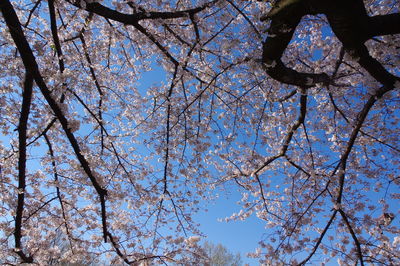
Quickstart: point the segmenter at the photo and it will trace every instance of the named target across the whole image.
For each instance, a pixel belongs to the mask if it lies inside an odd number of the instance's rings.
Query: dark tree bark
[[[384,86],[389,87],[393,87],[395,82],[400,79],[388,72],[377,60],[370,56],[368,50],[364,44],[368,40],[372,37],[400,33],[400,13],[370,17],[367,13],[364,4],[362,0],[349,1],[341,0],[293,0],[280,0],[267,16],[262,20],[271,19],[271,25],[268,31],[269,36],[266,39],[263,45],[263,54],[262,58],[267,74],[274,79],[283,83],[305,87],[315,86],[318,83],[329,84],[329,76],[325,73],[316,74],[310,73],[300,73],[287,67],[281,62],[281,58],[285,50],[292,38],[296,28],[303,16],[308,15],[325,14],[332,29],[335,34],[342,43],[345,50],[373,77]]]

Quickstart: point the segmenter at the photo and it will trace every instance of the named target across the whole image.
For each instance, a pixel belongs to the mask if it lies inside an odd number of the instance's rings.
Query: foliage
[[[190,252],[181,254],[181,255],[194,264],[192,265],[207,266],[239,266],[243,265],[240,253],[232,254],[226,247],[221,244],[214,244],[210,242],[206,241],[199,247],[195,254]],[[174,265],[189,265],[184,263],[175,263]]]
[[[251,255],[267,265],[300,264],[335,261],[352,264],[376,263],[386,265],[400,265],[399,183],[400,148],[399,133],[399,63],[400,23],[399,0],[282,0],[272,1],[198,0],[101,1],[97,0],[2,0],[0,24],[0,126],[2,131],[0,150],[0,262],[4,264],[35,263],[44,264],[53,258],[72,263],[88,257],[104,257],[114,264],[173,263],[196,265],[186,253],[199,254],[196,222],[191,217],[200,207],[199,203],[213,198],[213,188],[227,183],[234,184],[243,196],[240,203],[242,210],[226,220],[244,220],[254,214],[268,227],[258,249]],[[62,231],[69,248],[62,252],[52,246],[58,229]],[[152,85],[140,85],[141,77],[149,73],[166,76]]]
[[[243,265],[241,259],[241,257],[239,253],[235,254],[233,254],[227,250],[227,248],[220,244],[215,245],[215,244],[209,242],[205,242],[203,246],[203,248],[205,251],[207,255],[208,261],[203,265],[221,266],[239,266]]]

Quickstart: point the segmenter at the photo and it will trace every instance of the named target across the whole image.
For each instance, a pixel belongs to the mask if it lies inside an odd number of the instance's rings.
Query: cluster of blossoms
[[[214,196],[213,188],[230,184],[242,194],[241,210],[226,219],[233,222],[255,216],[266,223],[265,238],[251,255],[266,265],[304,264],[308,262],[346,261],[390,265],[400,264],[400,214],[397,205],[400,198],[399,79],[400,8],[398,0],[333,1],[293,0],[264,1],[204,0],[105,1],[3,0],[0,6],[0,186],[0,264],[31,263],[91,263],[104,258],[110,263],[145,265],[149,263],[196,265],[204,255],[199,244],[201,234],[192,216]]]

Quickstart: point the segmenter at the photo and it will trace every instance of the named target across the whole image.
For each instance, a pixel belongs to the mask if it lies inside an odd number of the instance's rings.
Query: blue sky
[[[255,251],[262,236],[265,233],[264,222],[253,216],[244,221],[227,222],[218,220],[233,215],[231,214],[240,211],[240,207],[235,203],[241,199],[241,195],[234,188],[230,190],[229,194],[222,191],[214,191],[221,196],[213,203],[207,205],[208,212],[201,212],[194,217],[201,224],[200,228],[206,236],[206,240],[216,244],[220,243],[224,246],[231,252],[235,254],[238,252],[241,254],[242,261],[251,265],[258,265],[258,259],[247,258],[246,253]]]
[[[203,210],[194,216],[194,221],[200,224],[200,229],[206,237],[202,239],[216,244],[221,244],[227,248],[232,254],[240,253],[243,263],[247,263],[250,265],[258,265],[258,259],[248,258],[245,255],[250,252],[254,252],[266,231],[264,227],[265,222],[253,216],[244,221],[237,221],[225,222],[224,218],[240,211],[240,207],[237,203],[242,197],[241,193],[237,191],[237,187],[228,185],[225,190],[217,188],[213,191],[218,197],[215,201],[202,203]],[[145,94],[147,89],[153,86],[160,85],[166,78],[165,73],[160,66],[154,62],[151,66],[153,70],[143,73],[141,78],[138,82],[140,90]]]
[[[202,211],[195,215],[195,222],[200,223],[200,229],[206,236],[205,240],[209,241],[216,244],[220,243],[226,247],[233,253],[240,252],[243,262],[252,265],[258,265],[258,259],[250,259],[246,257],[246,253],[253,252],[258,247],[258,243],[268,231],[264,228],[265,222],[253,216],[244,221],[229,222],[219,221],[219,219],[223,219],[230,216],[234,213],[239,211],[241,207],[235,203],[242,197],[235,186],[228,186],[226,191],[219,190],[215,190],[214,193],[219,194],[219,198],[214,202],[207,202],[203,203],[203,207],[209,210],[205,212]],[[139,81],[140,85],[140,89],[144,94],[149,87],[158,85],[166,78],[165,74],[160,67],[152,63],[153,70],[148,72],[143,73],[142,77]],[[320,58],[319,50],[313,55]],[[336,265],[335,260],[329,265]],[[0,140],[4,137],[0,135]],[[394,213],[397,210],[393,209]]]

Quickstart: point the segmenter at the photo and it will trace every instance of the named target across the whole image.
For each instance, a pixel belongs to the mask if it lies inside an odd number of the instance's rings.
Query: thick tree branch
[[[281,14],[274,17],[271,22],[271,25],[268,31],[268,36],[263,44],[262,63],[267,74],[274,79],[282,83],[304,87],[310,87],[314,86],[318,83],[329,84],[330,80],[328,75],[324,73],[319,74],[309,73],[301,73],[285,66],[281,59],[282,56],[292,38],[296,28],[300,21],[307,11],[302,5],[298,7],[296,4],[296,8],[290,8]]]
[[[57,24],[55,11],[54,0],[48,0],[50,19],[50,25],[54,44],[56,52],[57,52],[59,67],[61,73],[63,73],[65,69],[63,55],[58,34]]]
[[[107,241],[107,227],[106,216],[105,199],[107,192],[98,182],[91,169],[89,163],[83,155],[77,140],[69,127],[68,121],[56,101],[52,96],[50,91],[43,79],[39,70],[36,60],[23,32],[18,18],[13,7],[9,1],[10,0],[5,0],[0,3],[0,7],[4,18],[13,39],[21,56],[21,58],[25,67],[32,75],[42,94],[60,122],[65,133],[73,149],[80,164],[91,181],[93,186],[98,194],[100,199],[104,240]]]
[[[357,1],[349,6],[344,3],[326,11],[326,14],[333,31],[344,46],[344,49],[373,77],[384,86],[391,87],[399,78],[388,72],[377,60],[370,56],[368,50],[364,44],[365,40],[378,34],[377,31],[382,29],[382,35],[386,33],[381,27],[391,21],[396,22],[397,16],[396,14],[385,16],[378,18],[371,18],[367,16],[363,2]],[[400,24],[396,24],[396,26],[390,27],[389,32],[397,29],[400,33]],[[371,21],[382,22],[375,27],[371,25]]]
[[[69,1],[74,5],[78,7],[94,13],[100,16],[129,25],[133,25],[141,20],[154,19],[163,19],[184,18],[189,17],[189,15],[198,13],[211,6],[219,0],[213,0],[215,1],[208,2],[198,7],[179,11],[163,12],[146,11],[139,7],[135,11],[133,14],[127,14],[119,12],[113,9],[107,7],[97,2],[87,3],[85,7],[80,6],[80,1]]]
[[[392,87],[396,81],[400,79],[387,71],[382,65],[382,64],[372,57],[370,56],[368,51],[364,44],[356,47],[345,47],[353,58],[373,77],[379,82],[383,85],[388,87]]]
[[[328,75],[324,73],[319,74],[298,72],[298,71],[292,69],[287,67],[282,63],[280,59],[275,61],[264,61],[263,67],[268,75],[272,78],[282,83],[303,87],[312,87],[318,84],[324,84],[326,85],[330,83],[330,79]],[[267,64],[266,62],[271,62]]]
[[[280,0],[265,19],[271,18],[271,26],[268,31],[269,35],[266,39],[263,45],[263,52],[262,61],[267,74],[277,81],[292,85],[311,87],[319,83],[329,84],[330,80],[325,73],[317,74],[300,73],[292,69],[287,67],[281,62],[281,58],[284,52],[293,36],[294,32],[302,17],[308,14],[322,13],[326,15],[333,31],[353,58],[379,82],[383,85],[388,86],[392,86],[399,78],[390,73],[375,59],[370,56],[364,42],[372,37],[377,36],[400,33],[400,13],[370,17],[367,14],[363,0],[357,0],[349,2],[344,0],[330,1],[305,0],[301,1],[285,0]]]
[[[371,37],[386,35],[400,34],[400,13],[392,13],[394,14],[382,15],[374,16],[369,18],[369,21],[367,25],[368,29],[368,36],[365,36],[369,39],[373,38]]]
[[[15,229],[14,233],[15,241],[15,251],[20,257],[24,263],[32,263],[34,258],[24,253],[21,241],[22,235],[22,218],[24,209],[26,186],[26,147],[27,135],[28,119],[30,111],[32,95],[33,81],[33,77],[28,69],[26,72],[24,84],[22,97],[23,97],[21,109],[21,113],[18,128],[19,138],[19,148],[18,171],[18,196],[16,213],[15,220]]]

